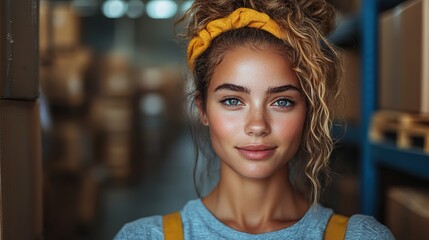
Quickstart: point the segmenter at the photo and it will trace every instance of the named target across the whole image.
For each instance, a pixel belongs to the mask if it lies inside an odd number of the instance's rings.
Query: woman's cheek
[[[285,138],[295,137],[298,141],[300,139],[303,131],[304,122],[304,118],[298,116],[296,117],[290,117],[284,118],[279,121],[276,121],[276,122],[273,127],[273,132],[279,134]]]
[[[237,134],[240,129],[240,122],[244,121],[241,121],[239,115],[231,112],[227,113],[217,112],[215,113],[214,113],[212,118],[210,122],[210,127],[212,131],[213,132],[217,134],[215,135],[220,135],[222,136],[232,134]]]

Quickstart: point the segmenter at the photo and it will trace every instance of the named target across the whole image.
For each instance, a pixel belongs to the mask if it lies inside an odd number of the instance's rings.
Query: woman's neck
[[[205,206],[223,223],[237,230],[250,233],[260,233],[278,230],[292,225],[302,218],[308,208],[308,205],[302,196],[295,191],[289,182],[287,169],[283,169],[269,178],[261,179],[248,179],[231,172],[231,169],[223,169],[219,183],[209,195],[202,200]]]

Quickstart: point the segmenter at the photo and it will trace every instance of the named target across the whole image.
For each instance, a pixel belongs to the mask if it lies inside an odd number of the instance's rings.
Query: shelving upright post
[[[363,0],[361,12],[362,54],[362,69],[361,122],[361,147],[362,151],[361,160],[361,180],[360,184],[361,196],[361,208],[362,213],[370,215],[375,215],[376,213],[378,185],[378,177],[375,160],[373,162],[372,146],[369,140],[369,130],[371,117],[376,108],[377,98],[377,61],[378,25],[377,0]]]

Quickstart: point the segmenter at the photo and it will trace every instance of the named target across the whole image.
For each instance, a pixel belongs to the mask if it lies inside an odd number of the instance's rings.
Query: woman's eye
[[[242,102],[239,100],[235,98],[227,98],[229,99],[225,99],[221,101],[221,103],[227,106],[231,106],[232,107],[242,105]]]
[[[275,106],[282,107],[288,107],[293,105],[294,103],[293,101],[286,99],[278,99],[280,100],[276,100],[273,105]]]

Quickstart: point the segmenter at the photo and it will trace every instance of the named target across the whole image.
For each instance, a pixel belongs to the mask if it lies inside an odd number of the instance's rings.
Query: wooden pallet
[[[397,148],[406,149],[416,147],[413,140],[417,139],[423,142],[423,151],[429,154],[429,114],[413,114],[389,111],[380,111],[373,114],[372,123],[370,131],[370,139],[374,142],[381,142],[385,141],[388,134],[392,132],[395,136]]]

